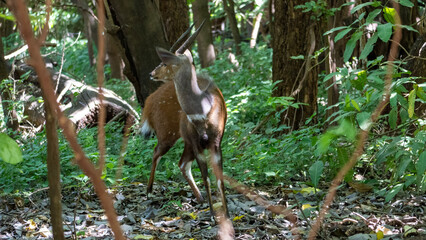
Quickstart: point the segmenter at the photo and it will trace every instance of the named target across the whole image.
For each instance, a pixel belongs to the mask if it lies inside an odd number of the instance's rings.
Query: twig
[[[18,47],[13,49],[14,50],[9,51],[5,57],[4,56],[5,60],[8,60],[13,58],[24,52],[28,49],[28,45],[26,44],[23,45]],[[55,47],[58,45],[55,43],[44,43],[40,45],[44,47]]]
[[[355,165],[359,157],[363,154],[364,150],[364,146],[373,123],[375,123],[381,114],[382,111],[389,101],[392,78],[393,67],[392,63],[396,60],[398,49],[398,44],[395,43],[400,42],[401,36],[401,31],[399,13],[399,4],[393,1],[393,6],[396,11],[395,20],[395,32],[392,39],[394,40],[391,45],[390,53],[388,59],[387,72],[385,80],[385,85],[384,89],[383,98],[376,108],[372,114],[370,118],[370,123],[367,128],[367,130],[361,130],[358,136],[358,142],[354,151],[351,157],[347,163],[341,168],[337,175],[334,179],[330,187],[322,208],[316,221],[309,233],[308,239],[314,240],[316,236],[323,220],[336,194],[337,188],[339,186],[347,172]]]
[[[34,68],[39,78],[40,85],[45,99],[53,111],[56,111],[59,126],[63,129],[63,133],[69,142],[70,146],[74,151],[76,163],[79,165],[82,170],[92,181],[96,192],[104,209],[112,230],[116,239],[125,240],[113,206],[112,197],[108,194],[106,186],[100,177],[99,173],[90,161],[86,156],[83,150],[77,141],[76,134],[72,123],[64,114],[61,110],[56,100],[50,74],[45,65],[42,57],[40,53],[40,46],[38,41],[33,34],[30,20],[25,2],[25,0],[7,0],[9,7],[15,16],[22,37],[27,44],[30,56],[30,62]]]
[[[55,93],[57,93],[57,91],[61,77],[64,63],[65,61],[64,57],[65,55],[65,51],[68,47],[67,48],[65,43],[62,49],[61,64],[61,66],[60,67],[55,90]],[[62,98],[65,94],[68,89],[69,89],[70,85],[67,86],[69,87],[64,88],[60,94],[59,94],[57,98],[57,102],[60,102]],[[73,46],[78,40],[80,36],[80,31],[76,39],[69,47]]]
[[[100,104],[98,123],[98,147],[100,155],[99,160],[98,166],[98,170],[101,175],[104,168],[106,151],[105,148],[105,131],[104,127],[105,125],[106,111],[104,103],[103,85],[104,83],[104,72],[105,50],[105,36],[104,32],[105,20],[105,14],[104,1],[98,0],[96,4],[99,22],[98,31],[98,47],[99,45],[98,54],[98,58],[96,68],[97,74],[99,93],[98,97]]]

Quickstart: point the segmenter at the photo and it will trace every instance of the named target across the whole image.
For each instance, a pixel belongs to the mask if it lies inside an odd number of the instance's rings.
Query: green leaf
[[[402,159],[402,161],[400,161],[397,167],[397,171],[395,175],[395,179],[399,179],[404,173],[406,170],[409,163],[412,162],[411,158],[406,156],[403,156]]]
[[[349,29],[346,29],[342,31],[337,34],[336,35],[334,39],[335,43],[336,42],[342,38],[349,32],[353,29],[351,28],[347,28]]]
[[[332,28],[332,29],[328,31],[323,34],[324,36],[334,32],[337,31],[348,28],[348,26],[339,26],[341,27]]]
[[[387,24],[382,24],[377,26],[377,32],[380,39],[384,42],[388,42],[392,34],[392,28],[393,24],[389,23],[385,23]]]
[[[397,106],[397,93],[393,92],[395,93],[391,93],[390,100],[390,106],[394,108],[395,107]]]
[[[424,100],[422,101],[426,101],[426,94],[423,89],[422,87],[417,87],[416,93],[418,98]]]
[[[401,191],[404,185],[405,184],[401,184],[403,183],[395,185],[388,193],[387,193],[385,198],[385,202],[389,202],[391,200],[395,197],[397,193]]]
[[[390,8],[386,7],[383,9],[384,15],[385,20],[389,23],[394,24],[395,22],[394,18],[396,14],[396,12],[394,8]]]
[[[13,15],[8,15],[1,13],[0,14],[0,18],[11,21],[15,21],[15,19]]]
[[[3,133],[0,133],[0,158],[4,161],[11,164],[16,164],[22,161],[22,153],[17,143],[7,135]]]
[[[322,154],[326,152],[327,152],[328,149],[330,144],[331,144],[332,140],[334,140],[336,136],[332,133],[331,132],[327,132],[321,136],[318,142],[318,151]]]
[[[413,7],[414,5],[411,1],[407,0],[399,0],[399,3],[404,6],[407,7]]]
[[[366,23],[372,23],[377,16],[378,15],[381,13],[382,9],[377,9],[373,10],[373,11],[369,13],[368,17],[366,19]]]
[[[319,182],[321,176],[323,172],[323,169],[324,165],[322,161],[317,161],[309,168],[309,172],[311,180],[315,188],[316,188]]]
[[[330,79],[335,76],[340,75],[342,74],[339,72],[334,72],[332,73],[331,73],[324,77],[324,81],[323,79],[324,82]]]
[[[424,175],[426,170],[426,151],[424,151],[420,154],[419,159],[416,165],[417,175]]]
[[[365,2],[367,3],[360,4],[356,6],[351,10],[351,14],[353,14],[360,9],[366,6],[372,5],[376,3],[374,2]]]
[[[410,93],[408,97],[408,114],[409,118],[412,118],[414,114],[415,103],[416,95],[416,89],[413,89]]]
[[[356,115],[356,118],[359,125],[362,130],[368,130],[371,124],[370,113],[366,112],[361,112]]]
[[[303,55],[300,55],[296,56],[292,56],[289,58],[293,59],[297,59],[295,60],[300,59],[304,59],[304,56]]]
[[[363,19],[366,14],[366,12],[363,12],[359,15],[358,20],[361,21]]]
[[[364,91],[363,90],[367,82],[367,77],[368,77],[366,69],[358,72],[355,78],[351,78],[350,81],[351,85],[355,88],[360,91]]]
[[[352,99],[351,102],[351,103],[357,111],[360,111],[360,108],[356,101]]]
[[[401,108],[399,113],[400,119],[400,123],[403,124],[409,121],[409,118],[407,110],[403,108]]]
[[[419,32],[417,30],[410,26],[406,25],[398,25],[401,27],[406,29],[410,31],[417,32]]]
[[[264,175],[265,173],[266,177],[275,177],[276,175],[276,173],[274,172],[265,172]]]
[[[361,37],[363,34],[363,32],[359,31],[360,32],[355,32],[352,36],[350,40],[347,42],[344,54],[344,60],[345,62],[348,61],[351,56],[353,52],[355,47],[356,47],[357,42]]]
[[[378,39],[378,35],[376,32],[367,42],[362,51],[359,58],[362,59],[366,59],[367,57],[372,51],[374,47],[374,45],[377,41]]]
[[[336,129],[332,131],[335,135],[340,136],[344,136],[348,138],[349,140],[354,141],[357,133],[357,131],[354,125],[350,120],[345,118],[344,120],[340,122],[340,124],[337,129]]]
[[[394,109],[393,107],[389,114],[389,119],[388,119],[390,127],[393,129],[395,129],[397,125],[397,119],[398,117],[397,112],[398,114],[397,109],[395,106]]]
[[[416,165],[417,177],[417,188],[421,190],[422,186],[426,185],[424,180],[426,177],[425,173],[426,169],[426,151],[424,151],[420,154],[419,159]]]
[[[416,176],[412,175],[408,175],[410,176],[406,176],[404,177],[405,181],[404,184],[404,188],[406,188],[412,185],[416,180]]]

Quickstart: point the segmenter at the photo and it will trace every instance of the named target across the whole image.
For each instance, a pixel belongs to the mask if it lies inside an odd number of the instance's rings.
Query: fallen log
[[[51,74],[52,83],[56,91],[56,96],[62,110],[70,119],[74,123],[77,130],[84,128],[97,126],[100,107],[99,94],[99,89],[85,84],[58,72],[53,67],[53,63],[47,61],[47,67]],[[15,79],[21,79],[23,84],[17,84],[17,98],[24,103],[24,119],[20,124],[25,125],[29,125],[39,131],[45,122],[43,102],[37,100],[41,98],[41,92],[38,81],[38,78],[32,67],[25,63],[19,63],[13,68],[11,76]],[[138,113],[125,101],[111,90],[103,88],[104,100],[103,102],[106,109],[106,123],[113,121],[119,121],[124,124],[128,117],[133,124],[138,121],[139,117]]]

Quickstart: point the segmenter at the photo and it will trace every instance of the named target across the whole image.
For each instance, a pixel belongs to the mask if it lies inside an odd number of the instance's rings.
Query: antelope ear
[[[177,56],[170,52],[165,49],[158,47],[156,47],[156,50],[159,57],[162,61],[164,63],[167,65],[176,65],[179,63],[179,59]]]

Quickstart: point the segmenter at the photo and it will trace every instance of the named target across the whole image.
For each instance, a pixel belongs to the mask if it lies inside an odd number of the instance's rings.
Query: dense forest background
[[[332,0],[225,0],[109,1],[71,0],[59,1],[0,1],[0,77],[0,239],[84,238],[93,237],[122,239],[121,234],[131,239],[159,239],[172,238],[195,239],[227,238],[225,222],[211,220],[207,203],[198,203],[181,173],[179,162],[184,146],[182,139],[162,158],[157,168],[153,195],[146,194],[146,184],[150,176],[153,152],[158,143],[156,138],[145,139],[138,133],[145,100],[163,84],[150,78],[150,74],[161,62],[155,47],[169,49],[193,23],[195,30],[205,21],[191,50],[197,72],[212,79],[223,93],[228,115],[222,143],[223,169],[232,229],[227,232],[236,239],[293,239],[302,238],[343,239],[396,239],[425,237],[426,172],[426,12],[423,0],[382,1]],[[199,167],[194,163],[193,173],[198,186],[203,183]],[[50,76],[51,94],[44,89],[43,76]],[[105,216],[116,221],[107,226]],[[42,75],[42,69],[47,69],[48,75]]]

